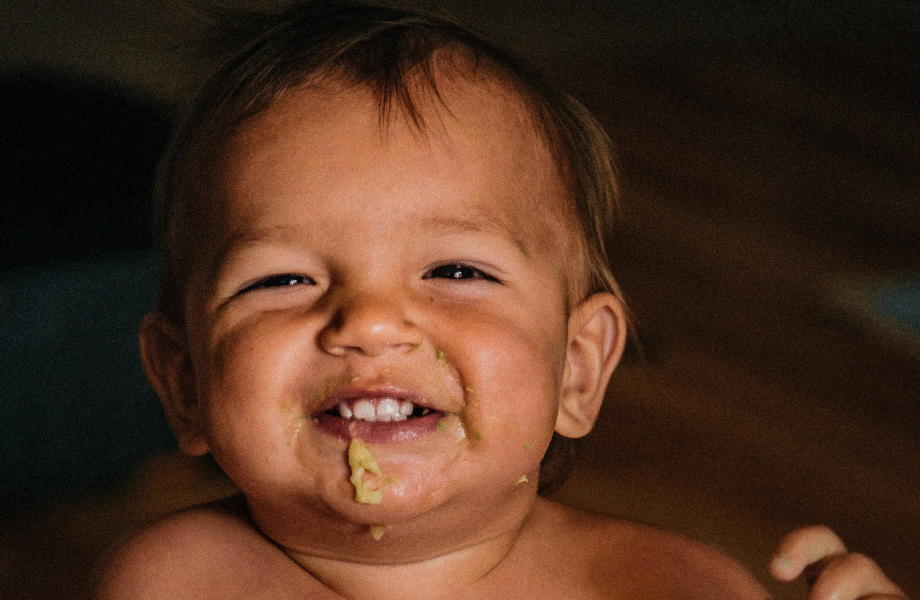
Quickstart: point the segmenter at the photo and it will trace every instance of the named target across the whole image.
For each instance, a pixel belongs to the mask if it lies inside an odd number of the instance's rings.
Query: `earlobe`
[[[197,394],[192,366],[183,333],[162,312],[147,314],[141,323],[139,331],[140,352],[145,374],[160,398],[175,435],[183,452],[194,457],[206,454],[209,450],[199,424]]]
[[[568,343],[566,353],[566,365],[555,431],[564,437],[577,438],[586,435],[592,428],[599,412],[610,376],[622,356],[627,336],[625,309],[616,297],[608,293],[598,293],[590,296],[571,312],[568,325]]]

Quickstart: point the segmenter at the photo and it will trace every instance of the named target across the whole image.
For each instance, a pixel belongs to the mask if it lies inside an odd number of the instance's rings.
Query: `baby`
[[[98,586],[98,598],[348,598],[352,599],[611,598],[768,598],[765,589],[727,556],[682,536],[561,506],[542,497],[565,478],[571,441],[590,432],[628,333],[626,314],[609,270],[603,240],[613,214],[616,190],[608,138],[584,109],[499,50],[456,23],[392,9],[309,3],[267,22],[204,88],[163,163],[160,182],[161,281],[158,312],[145,317],[140,332],[143,361],[184,453],[212,456],[239,488],[242,495],[173,515],[142,532],[113,554]],[[773,566],[776,576],[791,580],[808,565],[818,565],[814,598],[903,597],[870,560],[847,553],[831,531],[812,527],[787,537]]]

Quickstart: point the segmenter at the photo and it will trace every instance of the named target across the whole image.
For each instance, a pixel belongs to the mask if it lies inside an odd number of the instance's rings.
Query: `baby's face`
[[[564,190],[549,154],[518,103],[491,89],[459,81],[441,90],[448,109],[425,106],[426,134],[421,134],[400,117],[381,130],[378,110],[368,91],[335,89],[291,91],[235,136],[214,168],[215,228],[201,232],[202,258],[191,266],[187,335],[198,400],[200,438],[185,447],[210,453],[246,493],[257,521],[273,535],[270,515],[295,505],[330,511],[354,522],[400,524],[429,512],[532,492],[540,462],[555,427],[567,345],[567,273],[571,268]],[[380,505],[355,503],[346,452],[352,437],[367,443],[387,479]]]

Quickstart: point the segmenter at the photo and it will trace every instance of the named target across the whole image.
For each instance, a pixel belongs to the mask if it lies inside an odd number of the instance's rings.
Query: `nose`
[[[355,294],[343,300],[329,323],[320,334],[320,345],[325,352],[337,356],[356,354],[375,357],[395,352],[406,352],[416,348],[424,341],[421,331],[406,314],[405,303],[397,295],[378,293],[369,294]]]

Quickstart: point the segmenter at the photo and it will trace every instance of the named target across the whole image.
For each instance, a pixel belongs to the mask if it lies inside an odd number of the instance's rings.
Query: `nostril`
[[[357,353],[372,356],[377,356],[394,352],[410,352],[420,346],[420,342],[408,342],[402,341],[396,336],[385,337],[381,336],[369,336],[358,338],[354,336],[334,335],[323,335],[320,344],[327,353],[337,356],[341,356],[351,353]]]
[[[359,304],[340,310],[320,334],[319,344],[327,353],[337,356],[356,353],[371,356],[377,356],[394,352],[409,352],[419,347],[423,340],[421,332],[413,322],[405,317],[397,304],[390,302],[373,302],[365,300]]]

